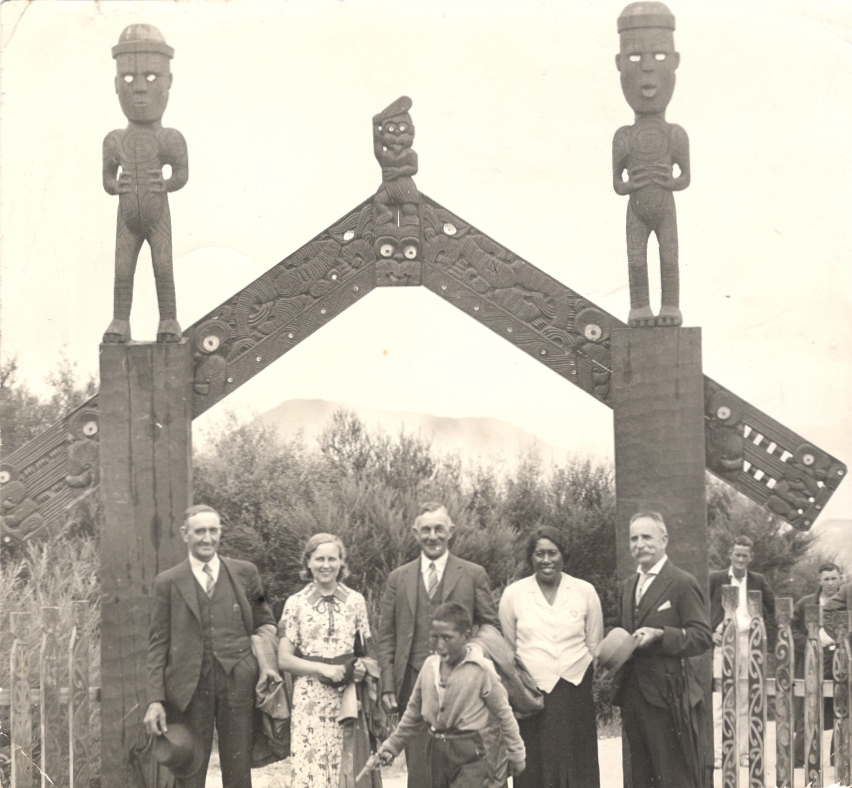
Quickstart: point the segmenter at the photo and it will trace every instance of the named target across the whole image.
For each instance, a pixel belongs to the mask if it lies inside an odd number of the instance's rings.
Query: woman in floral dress
[[[348,574],[345,562],[345,548],[337,536],[317,533],[308,540],[302,555],[302,578],[312,580],[305,588],[287,599],[279,626],[279,667],[294,676],[291,728],[291,762],[293,773],[291,785],[300,788],[338,788],[343,751],[344,727],[339,720],[344,686],[351,681],[361,682],[366,674],[365,661],[354,655],[356,634],[364,647],[370,637],[365,601],[362,595],[348,588],[341,582]]]

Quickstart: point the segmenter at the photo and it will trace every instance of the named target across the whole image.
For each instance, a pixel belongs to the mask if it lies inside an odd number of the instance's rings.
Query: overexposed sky
[[[185,328],[376,191],[381,172],[372,152],[370,117],[403,93],[412,97],[421,191],[623,320],[628,308],[624,223],[626,200],[611,190],[610,144],[616,127],[633,122],[614,65],[621,2],[546,0],[342,0],[192,0],[164,1],[12,0],[2,5],[1,213],[3,354],[17,354],[26,379],[36,388],[54,367],[64,345],[83,373],[97,372],[98,344],[111,316],[116,202],[101,187],[101,142],[106,133],[127,124],[114,93],[112,47],[128,23],[154,23],[174,50],[174,82],[163,124],[182,131],[189,148],[189,183],[170,196],[179,318]],[[669,4],[677,20],[678,84],[666,118],[683,126],[691,139],[692,185],[676,196],[680,242],[682,308],[686,325],[702,327],[705,372],[807,439],[852,465],[852,3],[823,0],[681,0]],[[512,422],[554,444],[609,457],[612,440],[612,411],[421,287],[375,290],[196,422],[201,429],[227,404],[262,412],[289,398],[324,398],[377,408],[459,416],[491,416]],[[147,246],[140,257],[132,318],[134,339],[153,339],[158,318]],[[852,517],[852,483],[846,481],[823,516]]]

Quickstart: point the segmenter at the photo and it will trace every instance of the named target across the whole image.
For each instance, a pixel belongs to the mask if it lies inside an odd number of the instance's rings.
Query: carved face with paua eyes
[[[412,146],[414,137],[414,127],[409,113],[405,112],[385,119],[381,123],[381,141],[384,148],[391,151],[396,152]]]
[[[161,120],[166,108],[173,77],[170,71],[170,59],[165,55],[155,52],[133,52],[115,56],[117,72],[115,79],[115,88],[123,113],[130,121],[140,123],[149,123]]]
[[[620,51],[616,58],[616,64],[621,76],[622,91],[630,107],[638,114],[663,114],[671,99],[675,85],[675,71],[679,65],[680,55],[675,51],[672,30],[659,27],[645,27],[625,30],[620,34]]]
[[[412,232],[413,227],[386,225],[382,227],[374,245],[377,261],[377,283],[383,285],[417,285],[421,284],[420,242],[419,235]]]

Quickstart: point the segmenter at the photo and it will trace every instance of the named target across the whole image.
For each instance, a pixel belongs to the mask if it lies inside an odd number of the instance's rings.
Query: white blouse
[[[503,593],[499,607],[499,619],[504,637],[509,641],[541,690],[550,693],[560,678],[579,686],[603,635],[603,620],[600,600],[593,586],[586,581],[561,573],[561,580],[552,606],[548,603],[534,576],[527,577],[508,586]]]

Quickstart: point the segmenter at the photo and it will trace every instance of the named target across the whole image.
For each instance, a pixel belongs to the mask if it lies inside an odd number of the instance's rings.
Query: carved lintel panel
[[[23,541],[57,521],[68,508],[95,490],[99,481],[98,432],[98,408],[95,396],[30,442],[5,458],[0,468],[0,537],[6,546]]]
[[[425,286],[565,378],[610,406],[610,331],[624,324],[578,294],[519,257],[429,198],[422,194],[421,213],[423,243],[423,282]]]
[[[368,200],[200,320],[185,333],[193,342],[193,417],[198,416],[376,287],[376,272],[373,245],[373,207]]]
[[[767,507],[799,530],[807,531],[848,472],[843,463],[810,443],[709,378],[705,377],[706,453],[708,469],[756,502]]]

